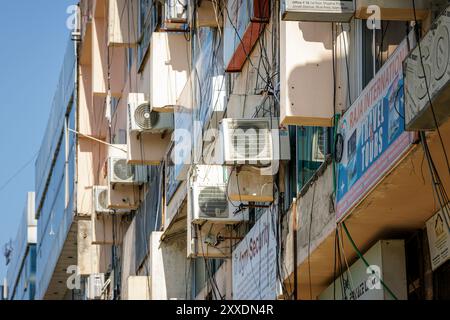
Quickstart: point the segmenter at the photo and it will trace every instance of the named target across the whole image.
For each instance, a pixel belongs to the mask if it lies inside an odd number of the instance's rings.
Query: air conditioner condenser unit
[[[127,117],[130,131],[133,132],[162,133],[168,131],[172,131],[174,128],[174,117],[173,112],[161,112],[153,110],[150,102],[146,100],[144,94],[136,93],[130,93],[128,100],[128,110]]]
[[[96,213],[104,213],[108,214],[113,212],[108,207],[109,192],[109,188],[106,186],[94,186],[93,189],[93,195],[94,209]]]
[[[249,219],[241,214],[235,215],[228,198],[227,189],[227,184],[224,178],[224,167],[216,165],[202,165],[196,167],[194,175],[191,179],[189,184],[188,201],[189,211],[191,215],[192,223],[196,223],[211,222],[217,224],[235,224]]]
[[[127,155],[127,145],[118,144],[110,146],[109,150],[108,169],[108,178],[109,184],[139,185],[143,184],[147,182],[147,167],[142,165],[136,165],[128,164]]]
[[[279,129],[279,118],[273,118],[235,119],[228,118],[222,120],[220,127],[221,139],[221,156],[223,164],[228,165],[250,165],[258,167],[270,166],[274,161],[283,160],[290,160],[289,134],[285,128]]]

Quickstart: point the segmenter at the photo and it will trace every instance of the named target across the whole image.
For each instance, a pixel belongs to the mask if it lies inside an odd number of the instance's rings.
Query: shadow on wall
[[[189,65],[185,63],[186,59],[185,56],[190,56],[189,50],[189,46],[190,42],[186,43],[188,41],[180,41],[180,37],[169,36],[168,38],[169,60],[165,63],[172,65],[173,70],[179,72],[186,72],[189,76],[190,72]]]
[[[303,39],[305,50],[304,52],[298,52],[298,55],[304,55],[293,69],[289,73],[287,81],[287,85],[288,95],[291,106],[292,113],[312,118],[333,118],[334,103],[335,104],[336,113],[346,109],[348,100],[347,82],[340,79],[347,79],[346,62],[345,55],[339,51],[342,46],[342,31],[334,31],[336,35],[336,42],[335,61],[333,66],[333,58],[332,23],[324,23],[298,22],[299,33]],[[336,84],[334,86],[334,76],[336,80]]]

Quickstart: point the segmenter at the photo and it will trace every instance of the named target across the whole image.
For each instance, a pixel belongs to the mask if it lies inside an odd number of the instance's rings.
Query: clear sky
[[[0,166],[0,280],[7,274],[3,254],[3,246],[10,238],[15,239],[16,232],[25,204],[27,191],[34,191],[34,160],[2,190],[2,186],[22,167],[29,162],[39,149],[49,115],[52,100],[55,92],[63,57],[70,32],[66,25],[69,14],[65,12],[69,6],[78,2],[77,0],[16,0],[12,1],[1,1],[2,7],[0,11]]]

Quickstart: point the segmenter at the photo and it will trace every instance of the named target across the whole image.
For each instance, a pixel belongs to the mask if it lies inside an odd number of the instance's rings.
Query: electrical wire
[[[356,245],[347,228],[345,222],[342,222],[342,226],[346,234],[348,239],[353,247],[359,258],[363,261],[367,268],[370,268],[370,265],[365,258]],[[394,300],[398,300],[397,296],[393,293],[393,292],[386,284],[377,274],[373,272],[373,274],[377,277],[381,284],[391,296]]]
[[[8,185],[26,169],[36,158],[39,153],[39,151],[38,151],[22,166],[9,178],[0,186],[0,192],[1,192],[8,187]]]

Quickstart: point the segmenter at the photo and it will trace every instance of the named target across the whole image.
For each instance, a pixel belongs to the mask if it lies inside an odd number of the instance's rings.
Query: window
[[[367,85],[374,76],[374,68],[377,73],[410,31],[410,23],[406,21],[381,21],[380,25],[380,29],[376,29],[375,32],[367,27],[367,20],[362,20],[362,74],[363,88]],[[375,39],[375,59],[373,52],[373,47],[374,37]]]
[[[139,30],[140,38],[138,48],[138,66],[142,66],[142,64],[146,56],[150,43],[152,33],[156,30],[157,22],[158,12],[160,4],[156,1],[144,0],[140,0],[139,15]]]
[[[313,176],[314,174],[323,163],[330,152],[331,140],[331,134],[332,130],[331,128],[317,127],[296,127],[296,145],[297,153],[296,151],[297,177],[297,193],[301,190]]]
[[[212,288],[211,292],[207,292],[205,298],[210,300],[214,299],[218,300],[224,297],[219,296],[218,288],[214,285],[217,283],[211,283],[216,280],[214,278],[216,273],[225,261],[222,259],[205,259],[199,258],[194,260],[194,291],[195,297],[209,284]],[[224,292],[220,292],[221,295],[224,295]]]

